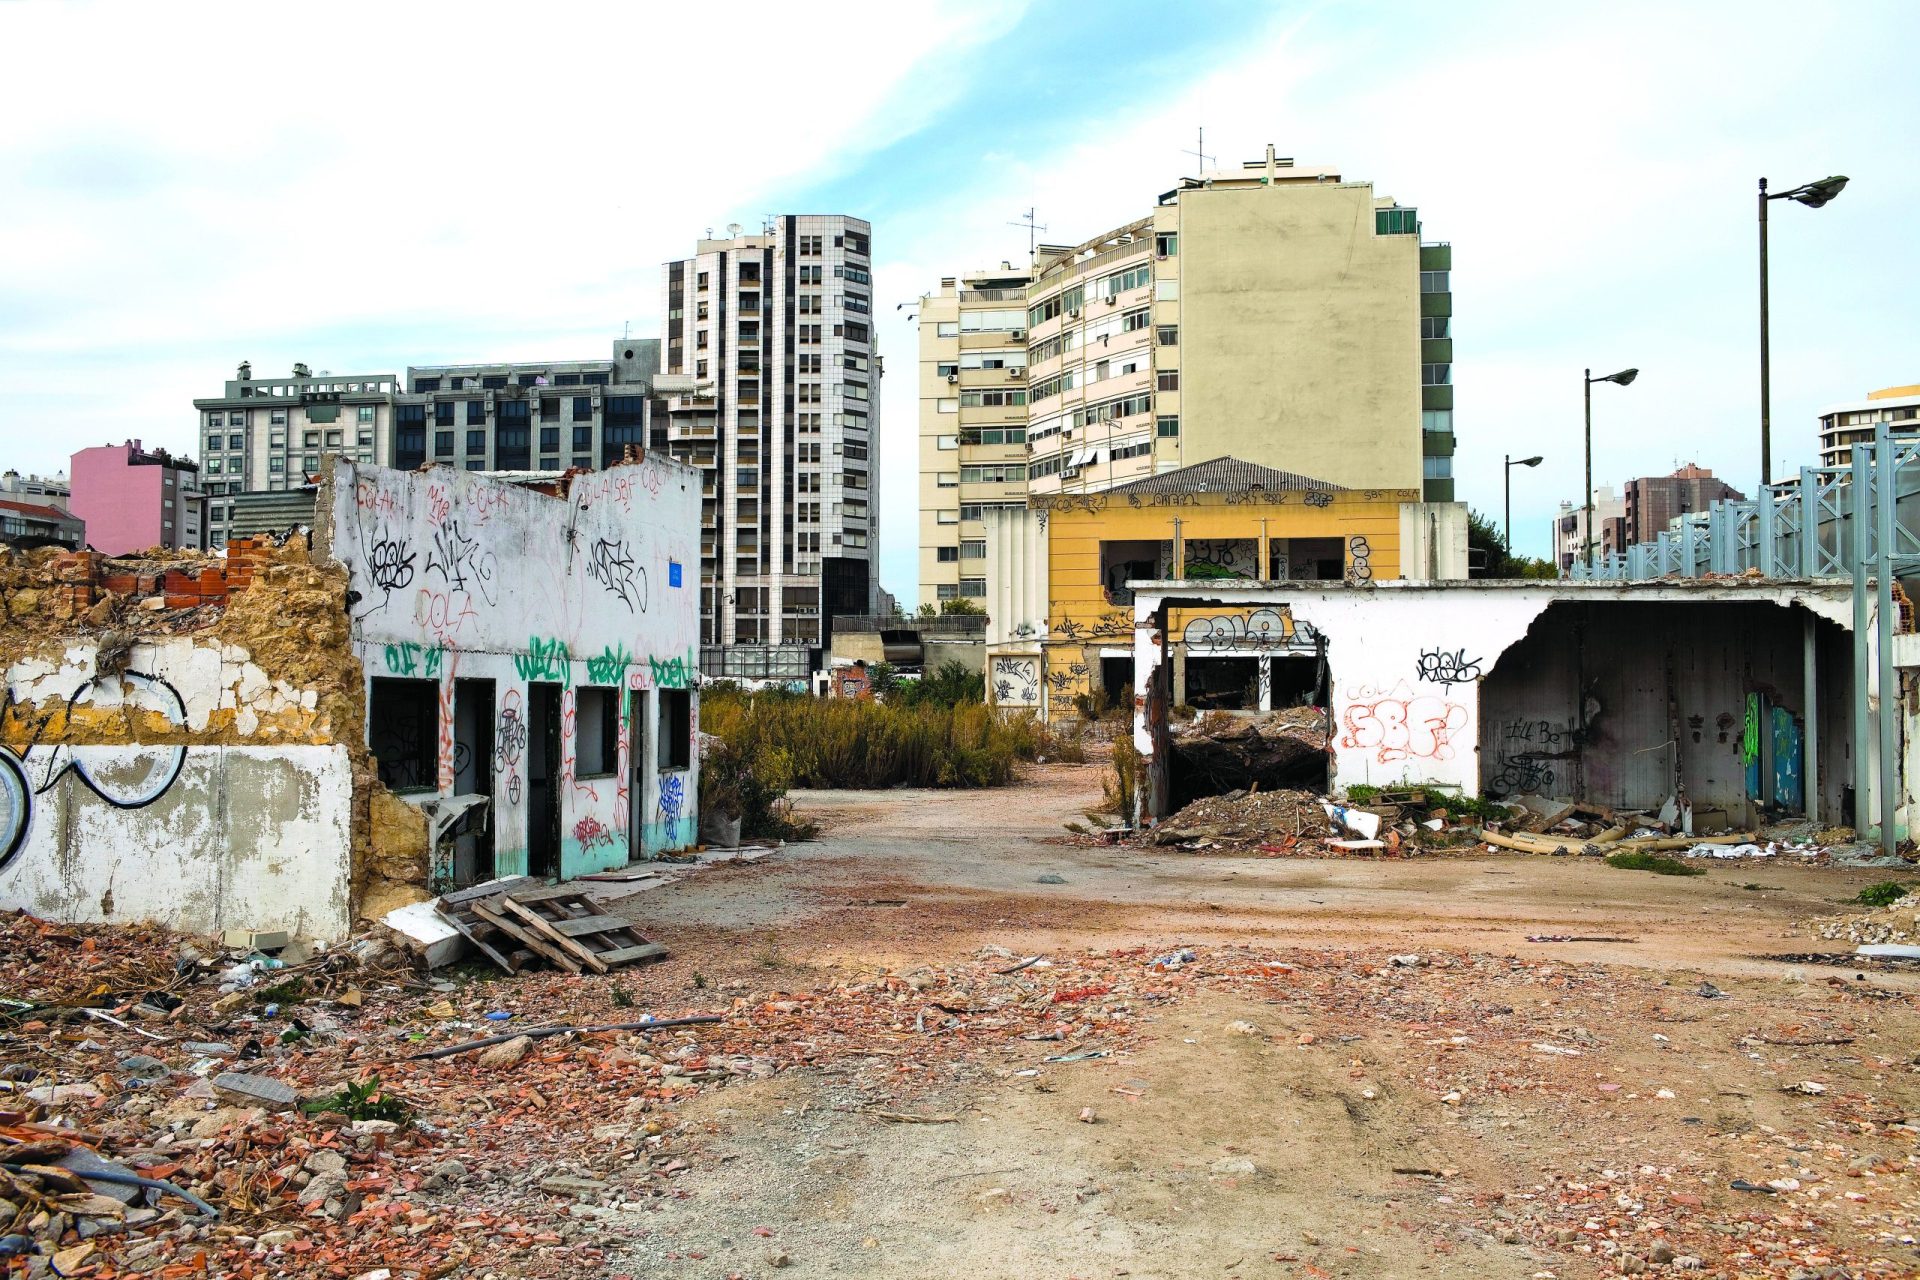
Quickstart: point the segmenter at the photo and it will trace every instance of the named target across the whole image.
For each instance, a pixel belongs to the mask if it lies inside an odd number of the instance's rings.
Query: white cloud
[[[1911,159],[1911,108],[1896,89],[1915,26],[1900,7],[1638,3],[1589,10],[1498,4],[1418,11],[1400,5],[1330,7],[1232,39],[1233,59],[1202,77],[1134,100],[1110,121],[1083,122],[1081,140],[1019,159],[890,230],[883,310],[937,285],[940,276],[1024,253],[1024,232],[1000,225],[1033,202],[1054,241],[1077,241],[1142,215],[1191,163],[1195,125],[1207,124],[1207,149],[1227,164],[1258,156],[1267,141],[1304,162],[1330,163],[1421,210],[1427,238],[1454,242],[1460,497],[1498,515],[1502,453],[1546,453],[1548,463],[1515,479],[1516,548],[1544,555],[1552,507],[1580,491],[1580,369],[1643,368],[1634,387],[1596,392],[1595,479],[1614,483],[1695,459],[1749,488],[1758,474],[1753,181],[1763,171],[1792,183],[1844,171],[1855,180],[1841,200],[1819,214],[1776,206],[1774,288],[1776,474],[1813,461],[1815,406],[1920,376],[1910,357],[1915,329],[1894,280],[1913,280],[1920,258],[1899,229],[1919,192]],[[889,379],[886,552],[891,587],[912,592],[917,542],[913,378]],[[915,359],[911,329],[894,326],[887,349],[902,375]]]
[[[802,14],[789,5],[477,4],[96,4],[0,5],[0,43],[11,55],[0,89],[0,276],[0,433],[9,466],[59,467],[74,438],[135,435],[192,449],[192,396],[209,394],[243,356],[267,373],[298,359],[339,370],[356,361],[390,371],[411,361],[598,352],[630,320],[638,333],[658,330],[660,262],[687,251],[706,229],[780,209],[781,195],[919,126],[954,89],[944,64],[984,34],[982,13],[1009,20],[1019,6],[1006,2],[923,8],[857,2]]]

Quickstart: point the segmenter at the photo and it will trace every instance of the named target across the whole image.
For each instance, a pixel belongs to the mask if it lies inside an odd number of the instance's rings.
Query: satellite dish
[[[736,222],[728,223],[729,238],[738,238],[742,229],[742,225]]]

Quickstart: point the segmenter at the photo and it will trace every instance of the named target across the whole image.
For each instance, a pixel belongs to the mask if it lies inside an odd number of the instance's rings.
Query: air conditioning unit
[[[1010,338],[1013,340],[1024,340],[1027,335],[1026,330],[1022,329],[1015,329],[1010,332]]]
[[[1077,466],[1065,469],[1061,472],[1063,480],[1070,480],[1078,478],[1081,473],[1081,468]]]
[[[1105,300],[1108,306],[1112,306],[1117,305],[1117,295],[1108,295]]]
[[[1006,369],[1007,377],[1017,379],[1024,377],[1024,369],[1016,367],[1010,367]]]
[[[1066,315],[1069,319],[1078,318],[1081,314],[1080,309],[1075,308],[1073,309],[1068,309]]]
[[[948,374],[946,379],[949,384],[956,384],[959,380],[957,372]]]

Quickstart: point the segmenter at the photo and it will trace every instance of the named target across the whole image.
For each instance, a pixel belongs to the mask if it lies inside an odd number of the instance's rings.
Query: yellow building
[[[921,301],[921,600],[985,597],[982,541],[989,511],[1030,496],[1098,493],[1208,458],[1232,456],[1354,488],[1420,489],[1429,502],[1452,500],[1453,426],[1450,245],[1421,243],[1418,212],[1331,168],[1297,164],[1268,148],[1263,159],[1189,178],[1161,195],[1149,214],[1076,245],[1039,245],[1028,274],[1007,267],[948,281]]]
[[[1019,577],[1015,554],[1044,563],[1032,586],[1044,589],[1045,617],[1022,622],[1017,592],[995,590],[988,611],[1013,624],[989,628],[989,695],[1000,705],[1038,707],[1050,715],[1115,703],[1132,684],[1134,637],[1130,580],[1345,581],[1355,586],[1404,577],[1426,580],[1465,576],[1465,510],[1456,503],[1423,504],[1419,488],[1351,489],[1230,458],[1219,458],[1093,494],[1032,497],[1026,538],[996,536],[989,554],[989,577]],[[1195,611],[1173,618],[1175,701],[1202,708],[1261,709],[1319,699],[1323,670],[1314,635],[1295,630],[1289,618]]]

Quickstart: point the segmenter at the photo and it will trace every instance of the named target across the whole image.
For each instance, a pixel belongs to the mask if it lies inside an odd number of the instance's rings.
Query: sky
[[[1514,549],[1544,556],[1556,505],[1581,493],[1581,370],[1641,369],[1633,386],[1595,388],[1594,470],[1600,484],[1699,462],[1750,494],[1759,473],[1755,180],[1764,173],[1778,190],[1838,172],[1852,184],[1825,210],[1771,206],[1774,475],[1816,462],[1818,408],[1920,378],[1920,244],[1905,219],[1920,202],[1920,113],[1907,87],[1920,10],[1910,3],[1462,3],[986,0],[832,5],[426,4],[0,3],[0,354],[0,469],[60,471],[73,449],[132,437],[191,454],[197,438],[192,398],[216,393],[242,358],[265,376],[302,362],[337,373],[401,372],[409,363],[601,357],[621,333],[659,334],[662,266],[708,231],[778,213],[845,213],[873,221],[879,351],[896,373],[882,384],[882,583],[908,603],[916,597],[916,299],[947,275],[1024,256],[1030,207],[1052,242],[1076,242],[1146,214],[1155,196],[1195,169],[1196,130],[1222,166],[1277,149],[1420,208],[1425,238],[1453,243],[1457,496],[1498,519],[1505,456],[1545,455],[1543,466],[1513,472]]]

